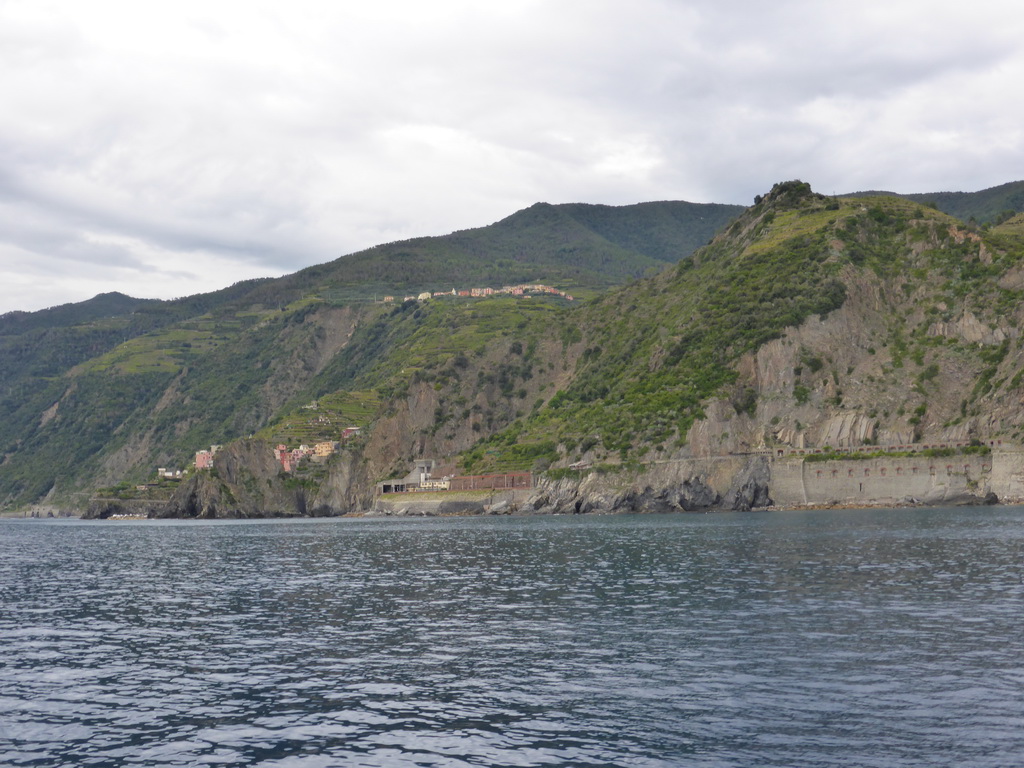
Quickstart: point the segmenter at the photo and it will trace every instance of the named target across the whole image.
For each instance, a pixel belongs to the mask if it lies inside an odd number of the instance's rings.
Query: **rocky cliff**
[[[746,511],[771,505],[769,463],[765,457],[741,457],[740,456],[666,461],[637,470],[620,469],[615,471],[591,472],[579,477],[569,477],[553,481],[541,480],[535,492],[524,506],[533,511],[557,514],[573,514],[627,512],[664,512],[722,510]]]
[[[153,510],[150,517],[201,518],[232,518],[322,515],[340,515],[365,509],[370,502],[372,487],[360,457],[352,452],[342,452],[295,475],[283,473],[270,444],[261,440],[245,440],[232,443],[216,455],[212,469],[195,472],[186,479],[167,504]]]

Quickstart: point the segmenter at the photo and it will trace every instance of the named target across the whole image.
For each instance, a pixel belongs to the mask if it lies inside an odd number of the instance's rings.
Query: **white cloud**
[[[0,236],[0,309],[32,309],[114,289],[149,297],[213,290],[245,276],[281,274],[380,242],[486,224],[539,200],[621,204],[658,198],[743,203],[781,179],[801,177],[823,191],[979,189],[1018,178],[1024,165],[1023,110],[1015,96],[1024,72],[1024,13],[1008,2],[898,2],[851,5],[788,0],[767,4],[664,0],[528,0],[486,5],[473,1],[344,3],[298,0],[288,3],[179,0],[176,4],[58,0],[0,3]]]

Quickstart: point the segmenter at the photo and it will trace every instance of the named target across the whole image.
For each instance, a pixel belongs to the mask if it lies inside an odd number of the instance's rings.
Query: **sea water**
[[[0,521],[0,765],[19,766],[1005,766],[1024,765],[1024,509],[963,508],[650,516],[166,522]]]

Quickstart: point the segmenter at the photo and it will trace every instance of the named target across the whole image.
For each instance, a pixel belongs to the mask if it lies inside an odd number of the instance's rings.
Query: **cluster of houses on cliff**
[[[195,453],[193,465],[196,470],[208,469],[213,466],[213,457],[221,450],[222,446],[218,444],[214,444],[207,449],[203,449]],[[158,479],[169,480],[183,480],[188,474],[190,470],[172,469],[161,467],[157,469],[157,475]]]
[[[508,295],[520,297],[528,297],[536,295],[551,295],[560,297],[573,302],[574,297],[559,289],[541,284],[521,284],[517,285],[507,285],[500,288],[493,288],[487,287],[481,288],[459,289],[453,288],[449,291],[423,292],[416,295],[404,296],[403,301],[421,301],[450,296],[476,298],[488,297],[498,295]],[[383,303],[391,303],[396,301],[396,297],[388,295],[383,297]]]
[[[304,459],[324,460],[340,450],[343,443],[361,431],[359,427],[348,427],[341,432],[341,441],[322,441],[312,444],[302,444],[295,448],[290,448],[282,443],[274,447],[274,457],[281,465],[283,471],[290,474]]]
[[[349,427],[342,430],[339,441],[322,441],[311,444],[301,444],[297,447],[291,448],[283,443],[274,447],[274,457],[281,465],[283,472],[292,472],[300,462],[306,459],[326,459],[341,449],[343,443],[361,432],[361,427]],[[214,458],[222,447],[221,445],[211,445],[209,449],[205,449],[195,452],[194,465],[196,470],[208,469],[213,467]],[[183,474],[181,470],[166,470],[162,468],[158,470],[158,476],[173,479],[181,479]]]

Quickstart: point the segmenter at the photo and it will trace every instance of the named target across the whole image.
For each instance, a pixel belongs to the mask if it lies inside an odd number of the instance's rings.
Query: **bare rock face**
[[[634,476],[613,473],[606,476],[592,474],[577,480],[564,479],[554,482],[544,482],[524,506],[535,513],[568,514],[609,513],[660,513],[717,510],[747,510],[766,507],[772,503],[769,493],[770,466],[766,457],[747,457],[736,459],[721,467],[698,459],[670,462]]]
[[[350,452],[344,452],[334,458],[328,465],[328,474],[311,501],[310,513],[318,515],[340,515],[370,508],[373,501],[372,482],[367,472],[366,463],[361,461],[358,456]]]
[[[928,336],[939,336],[956,339],[975,344],[998,344],[1008,337],[1005,331],[998,327],[994,329],[983,323],[971,311],[965,311],[958,319],[952,322],[937,322],[928,327]]]
[[[664,513],[686,511],[701,511],[722,506],[722,498],[700,478],[696,477],[677,486],[655,488],[648,485],[641,490],[629,490],[616,497],[608,511],[617,512],[650,513]]]
[[[483,504],[479,502],[463,501],[444,501],[439,504],[437,510],[437,515],[480,515],[485,513],[485,508]],[[494,513],[499,515],[500,511]]]
[[[998,503],[998,497],[992,491],[982,492],[977,492],[967,489],[953,487],[939,486],[934,492],[926,495],[919,501],[926,506],[970,506],[994,504]]]
[[[773,503],[769,493],[769,486],[771,479],[771,473],[768,458],[760,457],[749,462],[733,479],[732,486],[725,496],[723,507],[735,511],[749,511],[753,509],[768,507]]]
[[[828,417],[819,427],[816,443],[823,446],[842,447],[865,445],[875,441],[877,437],[875,420],[855,412],[848,412]]]
[[[880,429],[877,434],[877,443],[880,445],[900,445],[912,443],[915,439],[913,428],[908,425],[894,424],[886,428]]]
[[[439,380],[413,377],[401,397],[392,402],[370,431],[363,453],[367,460],[370,474],[379,477],[398,471],[403,464],[424,457],[451,458],[513,422],[529,404],[549,398],[556,389],[568,383],[583,344],[564,346],[558,339],[539,342],[531,363],[524,357],[521,343],[508,342],[489,344],[484,352],[456,356]],[[509,387],[502,386],[495,371],[502,372]]]

